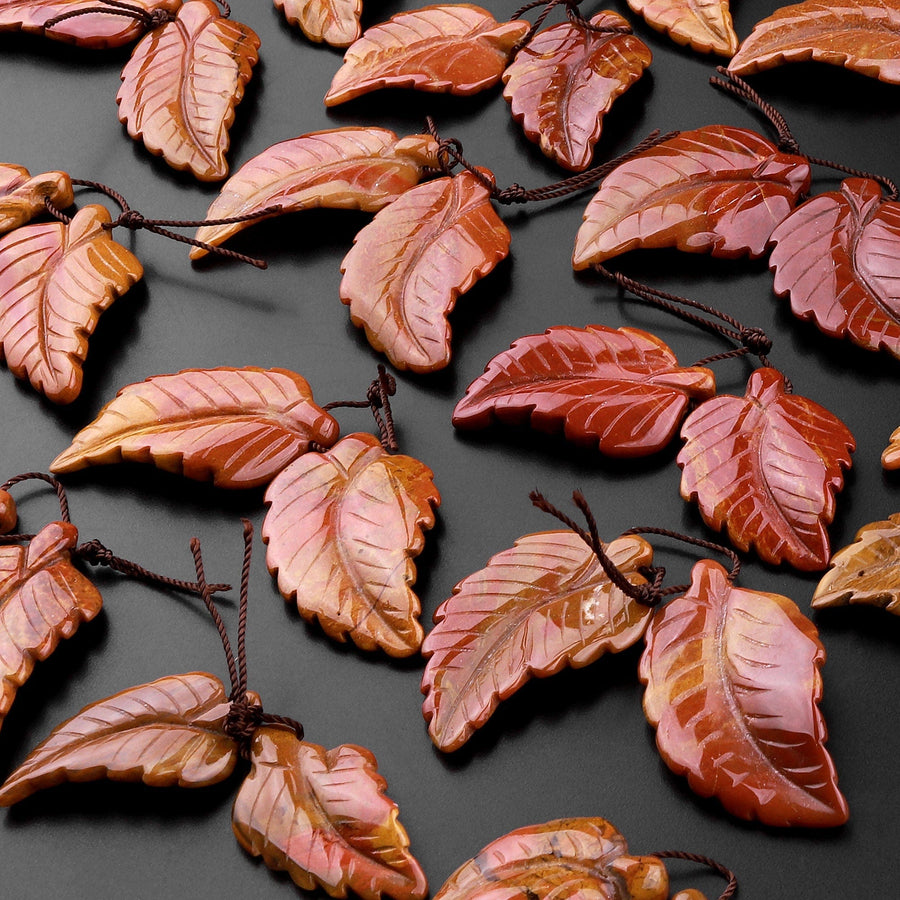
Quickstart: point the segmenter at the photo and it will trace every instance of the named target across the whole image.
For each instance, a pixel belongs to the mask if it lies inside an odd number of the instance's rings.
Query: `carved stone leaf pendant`
[[[362,0],[274,0],[275,7],[281,11],[290,24],[298,26],[307,38],[315,42],[324,42],[335,47],[346,47],[353,43],[360,35],[360,17],[362,10]]]
[[[900,428],[897,428],[891,435],[890,442],[887,448],[883,451],[881,459],[883,467],[888,470],[893,470],[900,469]]]
[[[219,181],[229,174],[225,155],[229,146],[228,130],[234,119],[234,109],[243,97],[245,87],[258,60],[259,38],[250,28],[223,16],[214,0],[186,0],[179,10],[177,19],[152,30],[140,41],[122,72],[122,84],[118,92],[119,118],[127,127],[130,137],[141,140],[150,152],[163,157],[170,166],[178,170],[188,170],[201,181]]]
[[[439,749],[448,752],[458,749],[489,719],[501,700],[509,697],[532,677],[548,677],[568,666],[579,668],[595,661],[606,652],[620,652],[641,639],[653,609],[628,597],[611,583],[590,547],[577,535],[567,530],[524,535],[513,547],[490,558],[487,567],[465,578],[434,614],[436,624],[423,643],[422,654],[429,658],[422,681],[423,711],[432,740]],[[623,536],[603,548],[631,584],[647,583],[638,570],[652,563],[653,548],[639,536]]]
[[[251,770],[238,793],[233,810],[233,829],[241,846],[272,869],[286,872],[300,888],[311,890],[321,887],[332,897],[345,898],[349,889],[364,900],[377,900],[384,895],[399,900],[420,900],[428,893],[425,875],[410,851],[407,833],[399,822],[397,805],[385,795],[386,782],[378,773],[374,756],[365,748],[345,744],[331,750],[298,739],[292,731],[264,726],[255,733],[251,749]]]
[[[145,24],[136,18],[103,12],[103,5],[97,0],[0,0],[0,32],[19,30],[90,49],[102,49],[119,47],[138,39],[146,30]],[[175,13],[182,4],[182,0],[128,0],[128,5],[150,13],[161,11]],[[44,26],[47,21],[61,15],[83,10],[95,11],[67,19],[48,29]]]
[[[393,657],[407,656],[419,650],[423,634],[418,618],[421,604],[412,589],[416,575],[413,560],[424,547],[423,529],[432,528],[440,498],[428,467],[409,456],[388,454],[373,435],[358,433],[344,438],[326,453],[308,453],[283,470],[267,489],[266,500],[269,506],[261,532],[267,544],[267,564],[285,600],[295,600],[304,619],[317,619],[328,635],[343,642],[348,635],[358,647],[368,650],[380,647]]]
[[[663,862],[654,856],[638,857],[629,854],[625,838],[607,821],[598,817],[553,820],[544,824],[517,829],[492,842],[454,872],[435,896],[433,900],[485,900],[502,897],[506,900],[528,900],[532,898],[591,898],[595,900],[665,900],[669,895],[669,878]]]
[[[817,609],[855,604],[866,604],[883,608],[896,615],[900,615],[900,514],[892,514],[887,521],[878,521],[866,525],[857,532],[853,543],[838,551],[832,558],[829,569],[817,586],[812,601],[812,607]]]
[[[73,565],[70,554],[77,544],[77,529],[69,523],[53,522],[44,527],[27,546],[8,545],[0,547],[0,725],[11,707],[17,691],[30,677],[35,661],[47,660],[62,639],[71,637],[82,623],[93,619],[102,607],[101,595],[90,581]]]
[[[529,424],[536,430],[554,433],[561,431],[572,443],[592,447],[609,456],[634,457],[655,453],[671,441],[692,399],[707,399],[715,395],[715,376],[705,367],[680,367],[670,348],[656,336],[641,330],[590,325],[583,329],[566,326],[551,327],[544,334],[522,337],[488,363],[483,374],[470,385],[454,411],[452,420],[455,427],[470,429],[488,427],[493,421],[512,425]]]
[[[826,527],[834,517],[835,493],[843,488],[843,470],[851,465],[850,453],[856,448],[854,438],[843,422],[817,403],[785,391],[784,375],[772,368],[759,368],[752,373],[744,397],[721,395],[703,403],[686,419],[681,432],[686,442],[676,460],[682,472],[681,496],[697,503],[706,525],[717,530],[725,529],[732,543],[743,552],[752,546],[764,561],[773,564],[785,562],[805,572],[825,569],[831,553]]]
[[[141,264],[131,252],[113,240],[105,225],[111,221],[108,211],[102,206],[89,205],[78,211],[69,224],[59,222],[25,225],[0,239],[0,354],[13,374],[30,382],[34,388],[56,403],[65,404],[76,399],[82,387],[82,365],[87,356],[89,339],[102,313],[144,275]]]
[[[277,205],[281,208],[271,216],[320,207],[376,212],[419,182],[426,168],[438,168],[437,143],[430,135],[413,135],[398,139],[393,132],[380,128],[348,127],[313,133],[275,144],[244,164],[225,184],[207,212],[207,219],[231,218],[258,212]],[[196,239],[218,246],[235,234],[270,216],[239,223],[201,226],[196,233]],[[193,260],[208,254],[204,248],[192,247],[190,255]]]
[[[224,733],[224,722],[231,706],[221,681],[208,673],[197,672],[167,677],[123,691],[85,707],[80,713],[55,728],[48,738],[35,748],[0,789],[0,806],[10,806],[38,791],[67,782],[83,782],[107,778],[116,781],[141,781],[153,787],[201,787],[219,783],[232,773],[239,754],[237,744]]]
[[[848,817],[847,803],[839,791],[833,763],[823,744],[828,732],[818,706],[822,691],[820,668],[826,656],[814,625],[785,596],[735,587],[722,566],[708,559],[695,564],[688,592],[656,611],[646,635],[646,648],[640,664],[640,679],[647,685],[643,704],[648,721],[657,728],[657,746],[668,767],[678,774],[687,776],[691,788],[702,797],[716,796],[732,815],[774,826],[829,827],[845,823]]]
[[[601,134],[603,118],[616,98],[640,78],[653,56],[643,41],[631,34],[593,31],[579,24],[566,22],[538,32],[516,56],[503,74],[504,96],[510,103],[513,118],[522,125],[527,138],[538,143],[545,154],[567,169],[580,172],[590,166],[595,145]],[[603,11],[589,21],[597,28],[628,28],[628,21],[613,12]]]
[[[68,174],[59,170],[31,177],[27,169],[17,165],[0,163],[0,235],[26,224],[32,217],[46,212],[45,200],[49,201],[59,209],[65,209],[73,204],[74,200],[73,188]]]
[[[780,152],[775,145],[751,130],[715,124],[682,133],[621,164],[607,176],[585,210],[584,221],[578,233],[573,258],[574,269],[581,270],[636,248],[674,247],[685,252],[710,252],[714,257],[735,258],[745,255],[755,258],[763,254],[773,229],[787,216],[810,186],[810,170],[806,158]]]
[[[801,3],[777,9],[772,15],[756,24],[752,32],[743,42],[729,65],[729,71],[739,75],[747,75],[786,63],[812,60],[836,65],[888,83],[900,84],[900,5],[894,0],[807,0]]]
[[[222,488],[250,488],[267,484],[278,472],[308,449],[311,441],[328,447],[338,438],[339,426],[331,416],[314,403],[308,383],[300,376],[285,369],[222,368],[206,370],[190,369],[171,375],[159,375],[121,389],[115,398],[102,409],[95,420],[76,435],[71,446],[54,460],[50,469],[56,473],[73,472],[88,466],[125,462],[152,463],[159,468],[197,480],[210,480]]]
[[[460,294],[467,291],[509,254],[510,233],[493,208],[489,191],[472,173],[465,171],[455,176],[436,179],[414,187],[377,214],[356,236],[353,247],[342,262],[341,301],[349,306],[352,323],[365,328],[367,339],[376,350],[383,351],[395,367],[425,374],[445,367],[451,359],[451,330],[447,318]]]
[[[326,106],[334,106],[383,87],[406,88],[468,96],[479,92],[499,82],[513,48],[528,32],[530,24],[522,20],[499,23],[486,9],[469,4],[428,6],[418,10],[399,13],[387,21],[369,28],[349,48],[324,100]]]
[[[820,330],[833,337],[846,337],[861,347],[871,350],[885,349],[900,359],[900,202],[884,199],[881,186],[872,179],[850,178],[843,181],[840,191],[820,194],[800,206],[777,227],[770,237],[774,247],[768,264],[775,274],[774,289],[779,296],[790,296],[791,311],[800,319],[813,321]]]
[[[641,15],[651,27],[666,34],[676,43],[702,53],[713,53],[730,58],[737,50],[739,41],[734,29],[728,0],[628,0],[629,7]]]

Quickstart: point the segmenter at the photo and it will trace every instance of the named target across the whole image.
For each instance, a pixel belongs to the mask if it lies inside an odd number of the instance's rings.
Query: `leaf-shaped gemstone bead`
[[[141,781],[153,787],[201,787],[218,783],[231,775],[238,757],[238,745],[224,732],[224,723],[231,706],[221,681],[208,673],[194,672],[160,679],[128,689],[89,705],[53,730],[49,737],[36,747],[0,789],[0,806],[10,806],[38,791],[67,782],[83,782],[107,778],[116,781]]]
[[[565,22],[539,32],[517,55],[503,74],[504,96],[510,103],[513,118],[522,125],[527,138],[540,144],[543,153],[569,170],[581,171],[590,165],[595,145],[601,134],[603,118],[616,98],[638,80],[652,59],[651,50],[633,34],[595,31],[576,23]],[[628,21],[613,12],[603,11],[589,20],[595,28],[628,29]]]
[[[750,74],[785,63],[811,60],[842,66],[853,71],[890,83],[900,83],[900,5],[894,0],[826,0],[807,0],[801,3],[781,8],[755,25],[752,32],[743,42],[729,65],[729,71],[739,75]]]
[[[701,796],[716,796],[731,814],[775,826],[829,827],[847,821],[847,804],[838,789],[833,763],[823,745],[828,732],[818,707],[822,691],[820,667],[826,656],[814,625],[785,596],[735,587],[722,566],[708,559],[695,564],[689,592],[656,611],[646,635],[646,648],[640,664],[640,679],[647,685],[643,704],[648,721],[657,728],[657,745],[667,765],[676,773],[687,776],[692,789]]]
[[[307,38],[316,42],[323,42],[336,47],[346,47],[353,43],[360,35],[360,17],[362,9],[362,0],[274,0],[275,6],[283,13],[290,24],[298,26]]]
[[[440,497],[427,466],[409,456],[388,454],[374,436],[360,432],[344,438],[326,453],[310,453],[296,461],[277,476],[265,494],[269,507],[261,532],[267,544],[267,563],[285,600],[295,599],[300,613],[308,620],[317,619],[329,636],[342,641],[348,636],[362,649],[380,647],[393,656],[408,656],[420,648],[423,634],[418,618],[421,604],[411,588],[417,578],[413,559],[424,547],[423,529],[431,529]]]
[[[101,595],[90,581],[75,568],[71,560],[71,552],[77,545],[77,529],[69,523],[53,522],[44,527],[27,546],[0,546],[0,724],[10,708],[18,690],[29,678],[36,661],[47,659],[56,648],[60,639],[72,637],[82,622],[93,620],[102,607]]]
[[[213,0],[186,0],[178,12],[177,19],[153,30],[140,41],[122,72],[122,84],[118,92],[119,118],[126,125],[130,136],[141,140],[150,152],[162,156],[172,168],[189,171],[201,181],[214,181],[227,177],[228,166],[225,156],[229,146],[228,130],[234,119],[234,109],[241,100],[258,58],[259,38],[250,28],[223,16]]]
[[[387,21],[369,28],[350,46],[325,98],[325,106],[334,106],[383,87],[408,88],[433,92],[447,92],[458,95],[472,95],[499,82],[513,48],[528,32],[530,25],[522,20],[499,23],[486,9],[469,4],[428,6],[414,11],[399,13]]]
[[[660,450],[672,439],[692,398],[707,399],[715,394],[715,377],[710,369],[703,367],[681,368],[670,348],[659,338],[641,330],[590,325],[583,329],[566,326],[552,327],[543,334],[522,337],[487,364],[484,374],[471,384],[454,410],[452,421],[457,428],[483,428],[495,421],[513,425],[529,423],[535,429],[551,433],[563,431],[566,439],[583,446],[595,447],[605,455],[631,457],[646,455]]]
[[[265,726],[256,731],[251,748],[251,770],[236,798],[233,811],[233,829],[241,846],[276,871],[286,871],[299,887],[310,890],[321,887],[332,897],[345,898],[349,889],[365,900],[378,900],[383,894],[398,900],[420,900],[428,893],[425,876],[409,849],[408,835],[398,820],[398,806],[384,794],[386,783],[378,773],[374,756],[364,748],[346,744],[331,750],[298,739],[292,731]]]
[[[492,206],[489,190],[471,173],[466,171],[449,178],[439,178],[411,189],[376,215],[356,236],[353,247],[342,262],[341,301],[349,306],[352,323],[365,328],[367,339],[376,350],[382,351],[397,368],[426,373],[444,368],[451,359],[451,330],[447,318],[460,294],[467,291],[509,254],[510,233]]]
[[[717,530],[725,528],[732,543],[744,552],[752,546],[764,561],[774,564],[786,562],[803,571],[825,569],[831,553],[826,527],[834,517],[835,493],[843,488],[843,468],[849,468],[856,441],[842,421],[812,400],[786,392],[783,374],[772,368],[759,368],[752,373],[744,397],[721,395],[702,403],[686,420],[681,431],[686,443],[676,459],[682,470],[681,493],[686,500],[696,501],[706,524]]]
[[[35,216],[46,212],[45,201],[50,201],[57,209],[64,209],[74,202],[73,188],[68,174],[59,170],[31,177],[27,169],[17,165],[0,163],[0,235],[10,231],[26,223]]]
[[[867,524],[857,532],[853,543],[838,551],[831,560],[829,569],[816,588],[811,605],[816,609],[854,604],[867,604],[881,607],[894,614],[900,615],[900,513],[889,516],[888,520]]]
[[[669,881],[663,861],[655,857],[636,857],[629,854],[625,839],[609,822],[598,817],[554,820],[546,823],[517,829],[493,841],[455,871],[435,896],[433,900],[485,900],[502,896],[508,900],[532,900],[536,897],[569,900],[588,898],[595,900],[667,900]]]
[[[131,252],[115,241],[103,226],[111,221],[109,213],[103,206],[89,205],[78,211],[69,224],[59,222],[25,225],[0,239],[0,352],[10,370],[54,402],[64,404],[75,400],[82,387],[82,365],[88,354],[88,340],[104,311],[144,275],[141,264]]]
[[[701,53],[713,53],[730,58],[737,50],[739,41],[734,29],[728,0],[628,0],[629,7],[641,15],[651,27],[666,34],[679,45],[688,46]]]
[[[422,681],[423,711],[433,742],[444,752],[458,749],[487,721],[501,700],[509,697],[532,677],[548,677],[568,666],[578,668],[593,662],[606,652],[619,652],[634,644],[644,634],[652,609],[633,600],[612,584],[590,547],[577,535],[568,530],[524,535],[513,547],[492,557],[485,568],[463,579],[435,613],[435,627],[426,638],[421,652],[429,659]],[[607,554],[631,584],[645,584],[639,569],[652,563],[653,548],[640,537],[627,535],[604,546]]]
[[[584,221],[578,233],[573,259],[574,268],[580,270],[636,248],[674,247],[685,252],[708,252],[717,257],[761,256],[773,230],[790,212],[810,184],[810,168],[805,158],[780,152],[776,146],[751,130],[715,125],[682,133],[621,164],[606,177],[585,210]]]
[[[897,428],[891,435],[889,446],[883,452],[881,458],[882,464],[885,469],[890,470],[900,469],[900,428]]]
[[[779,296],[789,295],[792,312],[799,318],[813,321],[820,330],[833,337],[846,337],[861,347],[872,350],[886,349],[900,359],[900,202],[883,199],[881,185],[872,179],[850,178],[843,182],[840,191],[820,194],[800,206],[777,227],[770,238],[774,246],[768,263],[775,274],[774,289]]]
[[[145,32],[147,26],[137,18],[102,11],[104,6],[96,0],[0,0],[0,32],[20,30],[91,49],[99,49],[119,47],[135,40]],[[182,0],[128,0],[129,6],[151,13],[164,12],[174,14],[182,4]],[[61,22],[49,29],[44,26],[47,21],[62,14],[92,10]]]
[[[220,488],[249,488],[266,484],[283,468],[307,450],[311,441],[328,447],[338,438],[339,426],[333,418],[314,403],[308,383],[300,376],[285,369],[222,368],[206,370],[190,369],[171,375],[156,376],[121,389],[115,398],[104,407],[93,422],[76,435],[71,446],[55,459],[50,469],[57,473],[77,471],[88,466],[124,462],[151,463],[162,469],[197,480],[211,480]]]
[[[240,231],[266,218],[311,208],[358,209],[376,212],[418,183],[425,168],[437,168],[437,142],[429,135],[412,135],[400,139],[390,130],[372,127],[347,127],[313,133],[275,144],[244,164],[225,184],[207,212],[207,219],[229,218],[257,213],[277,205],[280,211],[250,221],[230,224],[201,226],[196,234],[198,240],[218,245]],[[209,251],[195,246],[190,253],[192,259],[199,259]]]

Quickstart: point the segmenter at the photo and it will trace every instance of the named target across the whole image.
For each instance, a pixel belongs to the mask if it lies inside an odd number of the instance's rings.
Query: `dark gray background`
[[[271,711],[300,718],[317,744],[360,743],[374,751],[433,890],[480,847],[511,829],[561,816],[604,815],[624,833],[636,853],[673,847],[713,855],[739,872],[743,898],[884,897],[895,895],[900,738],[895,722],[900,686],[900,626],[887,614],[862,609],[814,615],[828,650],[823,708],[831,733],[829,744],[852,813],[847,827],[824,832],[774,830],[733,820],[713,801],[700,800],[661,763],[641,710],[637,649],[523,688],[463,750],[446,757],[431,747],[420,712],[420,659],[398,662],[334,643],[301,621],[274,589],[259,542],[253,564],[249,638],[250,681]],[[511,257],[463,299],[453,316],[454,358],[448,370],[431,376],[400,375],[394,406],[402,449],[432,466],[444,502],[418,565],[424,622],[455,584],[524,533],[554,526],[526,497],[537,486],[561,504],[579,486],[591,500],[606,539],[635,524],[657,525],[712,537],[678,493],[677,446],[644,462],[612,462],[522,429],[457,436],[448,421],[455,402],[489,359],[516,338],[559,324],[632,325],[654,331],[686,362],[727,349],[726,343],[623,299],[595,278],[573,276],[568,258],[589,193],[562,201],[502,212],[513,236]],[[362,396],[379,359],[338,301],[339,263],[367,216],[348,212],[310,212],[259,226],[233,245],[270,260],[266,273],[226,261],[191,267],[183,247],[146,233],[116,235],[134,248],[146,268],[146,278],[105,315],[91,343],[82,397],[69,408],[57,409],[0,371],[0,479],[47,466],[120,386],[187,367],[285,366],[308,377],[320,402]],[[229,833],[234,781],[193,792],[101,783],[50,790],[0,817],[0,896],[9,897],[296,896],[292,883],[250,860]],[[17,35],[0,35],[0,158],[40,171],[55,168],[112,185],[149,217],[202,217],[216,190],[175,172],[128,138],[116,117],[115,95],[128,50],[94,53]],[[626,273],[711,303],[767,331],[776,340],[771,359],[793,378],[797,391],[826,405],[856,433],[858,448],[831,532],[834,548],[847,544],[860,526],[898,511],[900,480],[881,471],[879,456],[900,419],[897,361],[829,339],[794,319],[773,294],[765,264],[656,251],[633,254],[619,263]],[[500,185],[540,186],[563,176],[523,137],[496,89],[470,100],[384,91],[327,113],[320,100],[340,62],[340,52],[310,44],[264,0],[235,3],[234,17],[255,28],[262,40],[261,57],[232,130],[233,169],[277,140],[344,124],[379,124],[405,134],[421,130],[425,114],[434,114],[443,134],[462,139],[468,158],[495,171]],[[198,604],[101,572],[105,611],[35,671],[4,724],[0,741],[0,775],[5,776],[50,729],[91,701],[163,675],[198,669],[227,675],[217,635]],[[97,537],[120,554],[182,578],[190,574],[189,537],[202,537],[211,578],[237,581],[240,567],[240,514],[262,522],[262,492],[225,493],[141,466],[98,468],[65,480],[82,539]],[[830,66],[784,66],[752,82],[783,111],[805,151],[896,178],[900,90]],[[654,65],[608,116],[597,160],[623,152],[650,131],[724,123],[770,132],[759,116],[706,85],[716,61],[677,48],[617,3],[655,53]],[[740,584],[787,594],[806,611],[817,578],[747,562]],[[23,527],[34,531],[57,514],[50,491],[18,488]],[[742,0],[734,11],[740,36],[776,7],[774,0]],[[741,360],[716,366],[721,391],[742,394],[749,367]],[[685,581],[694,555],[656,541],[673,580]],[[678,863],[678,887],[694,885],[717,897],[720,883]],[[364,20],[371,24],[415,3],[370,2]],[[373,428],[367,412],[340,411],[343,433]],[[839,179],[817,168],[814,190],[834,189]],[[509,16],[515,5],[492,2],[497,17]],[[230,601],[225,616],[236,627],[236,606]],[[79,191],[79,204],[99,198]]]

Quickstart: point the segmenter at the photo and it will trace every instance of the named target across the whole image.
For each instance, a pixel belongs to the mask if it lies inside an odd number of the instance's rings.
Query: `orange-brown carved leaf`
[[[336,47],[346,47],[353,43],[360,35],[360,17],[362,9],[362,0],[274,0],[276,8],[282,12],[290,24],[298,26],[309,39],[316,42],[323,42]]]
[[[868,350],[885,349],[900,359],[900,202],[883,199],[881,185],[872,179],[850,178],[843,182],[840,191],[820,194],[798,207],[772,232],[771,241],[774,245],[768,264],[775,274],[774,289],[779,296],[789,295],[792,313],[800,319],[813,321],[820,330],[833,337],[845,337]]]
[[[838,789],[833,763],[823,745],[828,732],[818,707],[822,691],[820,667],[826,656],[815,627],[786,596],[734,587],[721,565],[706,559],[695,565],[689,592],[656,611],[646,636],[646,648],[640,664],[640,679],[647,685],[643,704],[648,721],[657,728],[657,745],[669,768],[688,777],[691,788],[701,796],[716,796],[731,814],[776,826],[829,827],[847,821],[847,804]]]
[[[30,677],[35,662],[49,658],[61,639],[72,637],[82,622],[93,620],[102,607],[102,598],[92,583],[73,566],[70,554],[77,544],[77,529],[69,523],[53,522],[43,528],[27,546],[0,546],[0,725],[10,708],[18,690]]]
[[[578,24],[566,22],[539,32],[517,55],[503,74],[504,96],[510,103],[513,117],[522,125],[527,138],[538,143],[545,154],[569,170],[580,171],[590,166],[595,144],[600,138],[603,118],[616,98],[638,80],[653,58],[651,52],[643,41],[631,34],[593,31]],[[597,28],[628,28],[627,20],[611,12],[601,12],[589,21]]]
[[[713,53],[730,58],[737,50],[739,41],[734,29],[728,0],[627,0],[630,8],[644,17],[648,24],[655,29],[666,34],[679,45],[688,46],[701,53]]]
[[[230,218],[258,212],[277,205],[281,209],[272,216],[318,207],[378,211],[420,181],[424,168],[437,168],[437,143],[430,135],[411,135],[398,140],[393,132],[379,128],[348,127],[308,134],[273,145],[246,163],[227,181],[207,212],[207,219]],[[270,215],[241,223],[200,227],[196,235],[198,240],[217,245]],[[209,251],[195,247],[190,251],[192,260],[203,256]]]
[[[227,177],[228,166],[225,156],[229,146],[228,130],[234,119],[234,109],[241,100],[258,58],[259,38],[250,28],[223,16],[213,0],[186,0],[178,12],[177,19],[153,30],[140,41],[122,72],[122,84],[118,92],[119,116],[133,139],[141,139],[150,152],[162,156],[172,168],[189,171],[201,181],[214,181]]]
[[[750,74],[785,63],[812,60],[841,66],[888,83],[900,84],[900,7],[895,0],[827,0],[809,0],[776,10],[772,15],[756,24],[752,32],[743,42],[729,65],[729,71],[741,75]]]
[[[715,394],[715,377],[706,367],[681,368],[670,348],[656,336],[637,329],[614,329],[591,324],[583,329],[566,326],[551,327],[544,334],[522,337],[487,364],[484,374],[471,384],[454,410],[452,421],[457,428],[482,428],[494,421],[510,424],[529,423],[533,428],[552,433],[564,430],[565,438],[580,445],[594,447],[606,455],[632,457],[653,453],[667,445],[674,435],[692,398],[707,399]]]
[[[900,469],[900,428],[897,428],[891,435],[890,442],[887,448],[883,451],[881,459],[883,467],[888,470],[893,470]]]
[[[103,8],[103,4],[97,0],[0,0],[0,32],[21,30],[90,49],[101,49],[118,47],[134,41],[146,31],[144,22],[128,16],[99,12],[84,14],[63,21],[49,29],[45,29],[45,23],[54,17],[82,10]],[[150,13],[158,11],[173,13],[181,6],[183,0],[128,0],[129,5]]]
[[[528,900],[536,897],[557,900],[577,900],[582,897],[598,900],[667,900],[669,886],[667,872],[661,860],[655,857],[637,857],[629,855],[625,839],[609,822],[598,817],[555,820],[539,825],[517,829],[495,840],[455,871],[435,896],[434,900],[485,900],[502,896],[508,900]]]
[[[433,742],[444,752],[458,749],[487,721],[501,700],[509,697],[532,677],[548,677],[568,666],[578,668],[593,662],[606,652],[619,652],[634,644],[645,632],[652,609],[630,598],[611,583],[590,547],[577,535],[568,530],[530,534],[518,539],[513,547],[490,558],[487,567],[463,579],[435,613],[435,627],[426,638],[421,652],[429,659],[422,681],[423,711]],[[617,538],[605,547],[608,556],[632,584],[646,583],[638,569],[652,563],[653,548],[639,536]]]
[[[72,445],[55,459],[50,469],[57,473],[76,471],[88,466],[124,462],[151,463],[162,469],[198,480],[210,480],[223,488],[249,488],[266,484],[283,468],[307,450],[311,441],[328,447],[338,438],[338,422],[314,403],[308,383],[300,376],[285,369],[223,368],[207,370],[191,369],[171,375],[156,376],[121,389],[115,398],[102,409],[94,421],[75,436]]]
[[[513,47],[527,32],[530,26],[522,20],[499,23],[487,10],[468,4],[431,6],[397,14],[387,21],[369,28],[350,46],[325,98],[325,106],[334,106],[383,87],[405,88],[462,95],[471,95],[492,86],[500,80]]]
[[[141,781],[153,787],[201,787],[218,783],[231,775],[238,757],[238,745],[224,733],[224,723],[231,706],[221,681],[211,674],[197,672],[167,677],[122,691],[90,705],[52,731],[49,737],[36,747],[0,789],[0,806],[9,806],[38,791],[67,782],[84,782],[106,778],[118,781]]]
[[[66,172],[56,171],[32,177],[26,169],[17,165],[0,163],[0,235],[10,231],[26,223],[35,216],[46,212],[45,200],[49,201],[59,209],[64,209],[74,202],[73,190],[70,178]]]
[[[661,143],[618,166],[603,182],[585,211],[573,257],[573,266],[580,270],[638,247],[649,248],[674,247],[687,252],[708,252],[717,257],[761,256],[773,230],[790,212],[810,184],[810,168],[804,157],[779,152],[776,146],[751,130],[715,124],[684,133]]]
[[[857,532],[854,542],[838,551],[831,560],[829,569],[817,586],[811,604],[815,609],[854,604],[867,604],[881,607],[896,615],[900,615],[900,514],[892,514],[887,521],[878,521],[866,525]]]
[[[744,397],[721,395],[701,404],[686,420],[681,431],[686,443],[676,459],[682,469],[681,494],[687,500],[696,501],[706,524],[717,530],[725,528],[732,543],[744,552],[752,545],[763,560],[776,565],[784,561],[805,572],[826,568],[831,552],[826,526],[834,519],[835,493],[843,488],[843,469],[851,466],[850,452],[856,448],[854,438],[842,421],[814,401],[785,391],[784,377],[775,369],[763,368],[753,371]]]
[[[331,637],[344,641],[347,635],[362,649],[380,647],[393,656],[408,656],[421,646],[420,603],[411,588],[417,577],[412,559],[420,553],[424,544],[423,530],[434,526],[434,508],[441,502],[429,468],[409,456],[388,454],[374,436],[358,432],[343,439],[327,452],[306,454],[280,473],[266,491],[268,509],[261,532],[267,544],[267,564],[286,600],[295,599],[300,612],[306,619],[317,619]]]
[[[321,887],[332,897],[345,898],[349,889],[365,900],[378,900],[383,894],[398,900],[421,900],[427,893],[426,877],[410,852],[407,834],[399,822],[397,805],[385,795],[386,782],[378,773],[374,756],[365,748],[345,744],[331,750],[298,739],[292,731],[264,726],[256,732],[251,749],[251,770],[238,793],[233,810],[233,830],[242,847],[274,870],[286,871],[299,887],[310,890]]]
[[[106,208],[90,204],[79,211],[68,225],[60,222],[26,225],[0,239],[0,356],[17,377],[29,380],[33,387],[55,403],[66,404],[77,398],[82,386],[82,365],[88,353],[88,340],[104,311],[142,277],[143,267],[132,253],[112,239],[110,232],[102,227],[112,220]]]
[[[342,261],[341,301],[349,306],[352,323],[364,327],[371,346],[385,353],[396,368],[425,373],[446,367],[451,357],[449,314],[460,296],[508,255],[511,234],[495,212],[487,189],[468,171],[452,177],[436,179],[409,190],[382,211],[355,237],[354,246]]]

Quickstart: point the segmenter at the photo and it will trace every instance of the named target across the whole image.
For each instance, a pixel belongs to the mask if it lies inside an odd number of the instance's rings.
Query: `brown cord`
[[[377,378],[370,383],[365,401],[334,401],[321,407],[326,411],[338,408],[370,408],[378,428],[381,443],[385,450],[395,453],[399,448],[397,441],[389,398],[396,394],[396,379],[386,371],[384,365],[379,364]],[[317,444],[310,444],[311,448],[318,452],[322,452],[326,449]]]
[[[510,57],[514,56],[529,44],[553,9],[561,5],[565,7],[567,17],[572,24],[593,32],[605,34],[632,34],[630,25],[617,27],[613,26],[595,26],[584,16],[579,7],[580,0],[533,0],[520,8],[510,16],[510,21],[520,19],[524,13],[541,6],[545,7],[524,37],[511,49]]]
[[[151,30],[176,19],[175,14],[165,9],[156,9],[151,12],[118,0],[98,0],[106,6],[92,7],[60,14],[45,21],[44,29],[50,29],[66,20],[80,16],[91,14],[117,15],[131,18],[142,23],[147,29]]]
[[[728,900],[736,894],[738,886],[737,876],[730,869],[710,858],[702,855],[679,851],[666,850],[647,854],[660,859],[678,859],[690,861],[705,865],[726,879],[728,883],[725,889],[720,895],[718,900]]]
[[[880,184],[887,190],[887,195],[883,198],[887,201],[895,201],[900,199],[900,190],[896,184],[890,179],[884,176],[867,172],[849,167],[832,161],[809,156],[807,159],[809,163],[843,172],[852,176],[874,180]]]
[[[55,478],[51,475],[39,472],[30,472],[15,476],[0,485],[0,490],[7,491],[15,485],[28,480],[41,480],[53,487],[58,497],[61,519],[67,523],[71,523],[69,506],[64,486]],[[17,536],[6,535],[10,538]],[[29,539],[33,536],[25,536]]]
[[[656,129],[632,149],[610,161],[558,182],[535,189],[526,189],[515,183],[504,189],[498,188],[493,176],[473,165],[464,156],[461,142],[456,138],[441,139],[432,117],[426,117],[426,129],[438,143],[438,157],[440,168],[444,175],[450,176],[455,165],[460,165],[471,174],[490,192],[490,197],[502,205],[521,204],[529,202],[556,199],[592,186],[624,162],[657,145],[678,135],[677,131],[661,135]]]

